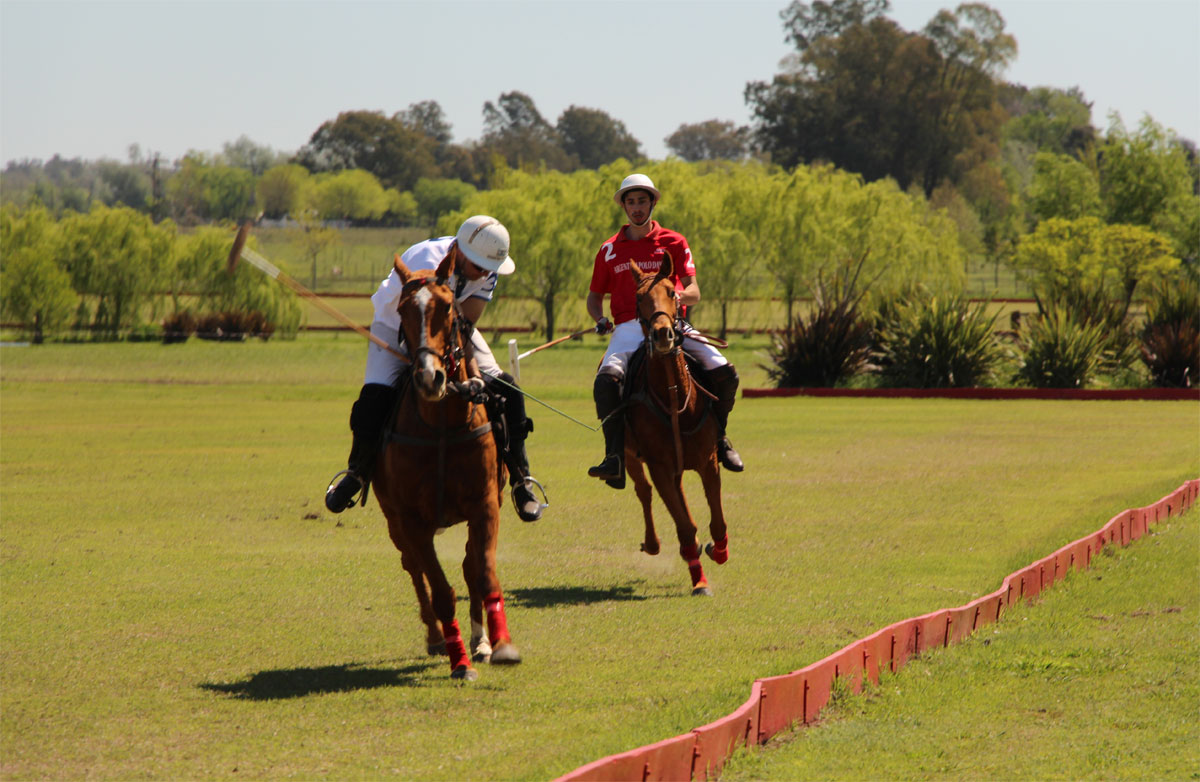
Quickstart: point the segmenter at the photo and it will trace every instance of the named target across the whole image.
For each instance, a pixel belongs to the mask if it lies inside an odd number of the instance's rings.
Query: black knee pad
[[[395,398],[395,390],[390,386],[374,383],[363,385],[359,397],[353,405],[350,416],[350,429],[355,432],[368,432],[382,428]]]
[[[621,400],[621,379],[614,375],[602,372],[596,375],[593,388],[593,395],[596,406],[598,418],[603,419],[619,405]]]

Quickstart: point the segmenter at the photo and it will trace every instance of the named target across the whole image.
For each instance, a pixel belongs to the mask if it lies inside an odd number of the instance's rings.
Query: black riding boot
[[[494,428],[500,452],[508,468],[513,505],[521,521],[530,522],[540,520],[545,505],[539,501],[533,491],[533,485],[541,489],[541,484],[532,477],[525,446],[526,435],[533,431],[533,421],[527,418],[523,394],[505,385],[516,386],[515,379],[506,372],[499,377],[504,383],[489,382],[489,392],[503,399],[503,406],[489,406],[489,414],[493,419],[502,416],[498,430]]]
[[[624,432],[625,424],[623,412],[619,411],[621,400],[620,380],[614,376],[602,373],[595,377],[593,393],[598,417],[601,421],[605,444],[605,458],[600,464],[590,468],[588,472],[589,476],[605,480],[608,485],[616,489],[623,489],[625,485],[624,454]]]
[[[740,472],[744,470],[743,461],[725,434],[729,415],[735,403],[739,379],[736,369],[733,364],[727,364],[708,372],[708,378],[713,387],[712,392],[718,398],[713,407],[714,415],[719,427],[720,440],[717,445],[717,454],[722,466],[733,472]]]
[[[325,495],[325,506],[333,513],[340,513],[358,501],[365,503],[368,489],[380,448],[382,434],[395,397],[393,387],[380,384],[367,384],[362,387],[359,398],[353,405],[350,417],[352,443],[347,469],[334,477],[343,476],[335,487],[332,482]]]

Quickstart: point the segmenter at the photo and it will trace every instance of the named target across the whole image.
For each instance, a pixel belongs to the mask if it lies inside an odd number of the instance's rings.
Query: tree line
[[[524,92],[507,92],[483,105],[484,137],[457,145],[437,101],[418,102],[399,112],[347,111],[321,125],[294,155],[275,152],[242,137],[214,155],[193,152],[168,166],[132,147],[129,162],[64,160],[12,162],[0,176],[0,191],[11,223],[30,211],[67,223],[93,211],[144,215],[146,226],[183,226],[258,218],[287,219],[311,230],[319,222],[418,224],[452,231],[454,221],[471,212],[496,213],[509,225],[522,265],[517,287],[542,302],[549,336],[565,295],[582,290],[595,246],[621,219],[609,196],[614,185],[635,168],[650,174],[667,195],[656,215],[690,237],[702,266],[706,298],[724,309],[734,297],[766,287],[789,304],[816,291],[837,265],[860,264],[877,297],[909,279],[940,287],[959,279],[969,256],[1018,270],[1041,296],[1060,296],[1059,277],[1074,285],[1090,280],[1129,306],[1139,291],[1138,281],[1180,264],[1194,271],[1200,251],[1200,172],[1194,147],[1147,118],[1131,131],[1114,115],[1104,133],[1091,126],[1091,108],[1079,90],[1015,85],[1000,78],[1018,48],[998,12],[976,2],[941,11],[919,32],[905,31],[887,17],[887,0],[795,1],[780,14],[794,53],[771,82],[748,83],[744,94],[755,120],[748,128],[717,120],[681,126],[666,140],[674,158],[648,162],[624,124],[599,110],[570,106],[552,125]],[[7,271],[20,231],[9,230],[3,254]]]

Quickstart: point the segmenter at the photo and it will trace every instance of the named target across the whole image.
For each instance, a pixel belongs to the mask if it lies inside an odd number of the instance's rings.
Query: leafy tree
[[[389,204],[385,191],[378,180],[368,172],[360,169],[351,169],[317,177],[313,197],[313,203],[319,215],[324,219],[375,220],[382,216],[388,208]]]
[[[100,179],[109,191],[104,200],[106,204],[112,206],[120,204],[139,211],[148,210],[152,193],[150,179],[141,166],[123,164],[112,161],[100,161],[97,166]]]
[[[1101,208],[1099,182],[1094,172],[1081,162],[1069,156],[1040,151],[1035,158],[1033,180],[1027,193],[1028,205],[1031,214],[1040,220],[1055,218],[1070,220],[1088,216],[1100,216]]]
[[[733,122],[712,119],[693,124],[682,124],[669,136],[663,140],[672,152],[688,162],[719,159],[740,160],[748,155],[750,144],[750,129],[745,126],[736,126]]]
[[[1029,281],[1044,309],[1048,302],[1079,302],[1081,298],[1096,297],[1106,298],[1118,302],[1119,310],[1114,317],[1119,322],[1123,321],[1141,283],[1177,268],[1180,262],[1171,252],[1171,247],[1167,238],[1139,226],[1105,225],[1095,216],[1071,220],[1052,218],[1040,223],[1036,230],[1021,240],[1014,261],[1016,268]]]
[[[472,214],[490,214],[504,223],[513,239],[512,252],[517,264],[516,272],[502,283],[502,295],[524,294],[537,299],[542,306],[546,339],[553,339],[564,301],[581,300],[590,278],[591,263],[602,239],[595,231],[597,217],[607,205],[613,206],[609,184],[614,175],[609,171],[601,172],[581,170],[568,174],[551,170],[533,174],[501,167],[496,186],[490,190],[477,192],[468,198],[459,212],[445,214],[438,222],[443,233],[452,234],[466,217]]]
[[[1094,142],[1094,129],[1091,124],[1091,105],[1077,86],[1066,90],[1048,87],[1025,88],[1021,85],[1008,85],[1002,92],[1002,101],[1011,117],[1003,129],[1006,139],[1028,142],[1041,152],[1063,155],[1078,155]]]
[[[938,14],[920,34],[910,34],[880,14],[889,7],[883,0],[836,0],[809,4],[795,1],[783,12],[788,38],[798,47],[791,71],[776,76],[771,83],[749,83],[744,94],[756,119],[756,143],[784,167],[822,159],[861,174],[869,181],[891,176],[905,189],[916,182],[928,196],[945,177],[953,179],[995,154],[1004,113],[997,103],[996,76],[1016,54],[1015,40],[1003,32],[1003,18],[985,5],[969,3]]]
[[[572,105],[560,115],[555,128],[563,150],[577,159],[582,167],[594,169],[618,159],[636,160],[641,157],[640,144],[629,132],[623,122],[613,118],[604,111]]]
[[[269,169],[285,162],[288,155],[284,153],[278,153],[268,146],[257,144],[243,134],[235,142],[226,142],[223,146],[223,151],[217,160],[222,164],[245,170],[256,176],[260,176]]]
[[[180,237],[176,250],[178,261],[174,287],[199,293],[209,315],[226,314],[242,315],[237,319],[246,322],[251,313],[259,313],[274,333],[294,337],[301,321],[302,312],[295,296],[291,291],[245,263],[238,263],[230,270],[227,261],[234,237],[228,230],[212,226],[201,226],[186,236]],[[253,246],[253,235],[249,241]]]
[[[95,300],[95,310],[92,325],[99,335],[115,339],[124,329],[142,324],[143,308],[148,304],[153,315],[154,293],[167,287],[170,278],[176,227],[170,220],[155,225],[148,216],[127,208],[110,208],[97,204],[87,214],[70,214],[60,222],[62,240],[58,247],[58,264],[70,274],[74,290]]]
[[[415,185],[412,192],[417,208],[417,215],[423,224],[432,226],[436,224],[440,216],[448,212],[458,211],[467,199],[476,192],[476,188],[470,184],[454,179],[437,179],[421,178]]]
[[[70,275],[55,262],[60,239],[57,227],[44,207],[38,205],[22,212],[10,205],[0,209],[0,255],[3,259],[3,273],[0,277],[0,310],[5,320],[23,323],[36,345],[42,343],[47,333],[52,333],[68,325],[78,302],[78,297],[72,289]]]
[[[542,116],[531,97],[518,91],[501,94],[496,104],[488,101],[483,106],[484,128],[482,144],[503,157],[508,167],[518,169],[543,165],[554,170],[571,171],[577,165],[562,147],[559,133]]]
[[[1127,132],[1118,115],[1113,114],[1111,126],[1099,150],[1100,189],[1107,222],[1144,226],[1166,234],[1174,241],[1176,251],[1181,257],[1196,258],[1200,251],[1200,197],[1195,194],[1191,169],[1184,150],[1170,133],[1147,115],[1136,133]]]
[[[440,104],[432,100],[428,100],[410,104],[408,108],[397,113],[394,118],[403,123],[408,127],[421,133],[433,141],[439,146],[448,145],[452,137],[452,126],[446,118]]]
[[[385,190],[386,205],[384,214],[386,218],[395,223],[409,225],[416,222],[418,211],[418,205],[414,195],[410,192],[393,189]]]
[[[277,219],[289,215],[299,215],[311,199],[313,183],[308,170],[297,164],[281,164],[268,169],[259,179],[256,185],[257,202],[264,216]]]
[[[255,181],[253,175],[247,170],[214,163],[202,153],[190,152],[182,160],[178,169],[166,183],[166,193],[173,217],[181,223],[190,224],[213,220],[242,220],[252,216],[254,209]]]
[[[436,176],[437,168],[434,153],[436,142],[421,131],[414,129],[400,119],[386,117],[382,112],[352,111],[342,113],[334,120],[323,123],[296,155],[295,161],[314,173],[361,169],[375,176],[383,186],[409,190],[421,176]]]

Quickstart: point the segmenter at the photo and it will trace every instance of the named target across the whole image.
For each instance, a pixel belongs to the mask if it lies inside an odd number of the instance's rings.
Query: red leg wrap
[[[450,666],[452,670],[465,666],[470,667],[470,661],[461,634],[457,620],[452,620],[448,623],[442,622],[442,630],[450,660]]]
[[[500,643],[511,642],[511,637],[508,630],[503,598],[501,592],[497,592],[485,597],[484,604],[487,616],[488,630],[490,641],[494,646]]]
[[[729,559],[728,540],[727,535],[719,541],[714,541],[713,547],[710,553],[711,558],[718,564],[723,564]]]
[[[688,565],[693,587],[707,583],[704,575],[702,566],[698,558],[688,560]]]

